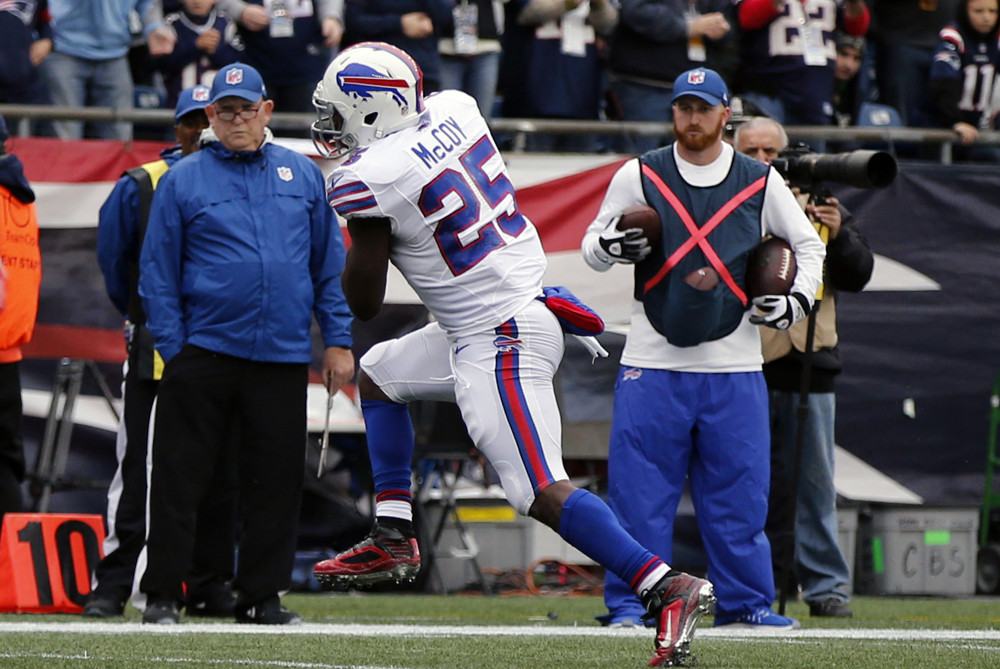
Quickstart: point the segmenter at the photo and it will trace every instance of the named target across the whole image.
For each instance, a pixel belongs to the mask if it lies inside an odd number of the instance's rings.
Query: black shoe
[[[176,602],[165,600],[157,600],[148,603],[143,614],[142,622],[146,624],[179,624],[179,608]]]
[[[827,617],[848,618],[853,617],[853,612],[845,601],[837,597],[829,597],[819,601],[809,602],[810,617]]]
[[[83,616],[87,617],[104,619],[118,617],[124,615],[125,603],[112,598],[98,597],[92,597],[86,604],[82,612]]]
[[[235,620],[239,623],[270,625],[298,625],[302,623],[302,619],[300,615],[281,606],[279,597],[273,596],[254,605],[248,606],[237,606],[234,610]]]
[[[211,589],[195,593],[189,596],[185,611],[187,615],[196,617],[233,618],[235,598],[228,586],[219,586]]]

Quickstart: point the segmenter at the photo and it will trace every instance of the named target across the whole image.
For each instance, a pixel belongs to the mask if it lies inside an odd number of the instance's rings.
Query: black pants
[[[218,469],[238,472],[242,520],[235,587],[238,593],[237,606],[249,606],[289,588],[293,566],[303,479],[306,431],[306,391],[309,371],[306,364],[261,363],[215,353],[189,345],[167,363],[159,388],[155,412],[145,571],[139,585],[149,600],[182,600],[182,581],[192,562],[196,511]],[[239,427],[238,444],[231,436],[233,420]]]
[[[137,560],[144,544],[146,535],[147,445],[150,417],[159,382],[141,377],[140,366],[131,362],[126,367],[123,393],[124,415],[117,442],[118,467],[108,494],[107,524],[109,536],[105,544],[105,556],[96,567],[94,596],[124,603],[131,593]],[[194,545],[194,559],[191,572],[187,577],[188,593],[198,599],[198,592],[218,584],[225,584],[233,579],[236,529],[237,498],[235,473],[221,468],[197,511],[197,534]]]
[[[0,520],[6,512],[16,513],[24,510],[23,505],[22,485],[25,474],[25,459],[22,434],[22,406],[19,361],[9,363],[0,363]]]

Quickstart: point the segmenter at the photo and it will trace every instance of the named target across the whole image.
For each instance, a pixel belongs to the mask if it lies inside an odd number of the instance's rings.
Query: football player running
[[[695,625],[714,600],[712,583],[672,569],[626,533],[601,498],[570,483],[562,462],[560,417],[552,381],[564,351],[564,331],[550,307],[567,300],[545,300],[542,282],[546,261],[537,230],[520,211],[503,160],[473,97],[453,89],[423,98],[421,70],[405,52],[388,44],[367,42],[346,49],[333,60],[313,96],[319,117],[311,129],[318,149],[329,158],[347,157],[328,177],[328,201],[347,222],[351,240],[342,281],[355,317],[366,321],[377,315],[384,301],[388,263],[394,263],[436,320],[405,336],[376,344],[361,359],[358,383],[375,483],[375,525],[366,539],[336,557],[316,564],[313,572],[323,585],[361,585],[414,578],[421,563],[412,521],[411,468],[414,436],[407,404],[414,400],[456,401],[475,445],[499,473],[507,499],[519,513],[531,516],[557,531],[565,540],[629,584],[657,624],[656,651],[649,666],[673,666],[688,661]],[[586,319],[586,309],[577,303],[572,315]]]

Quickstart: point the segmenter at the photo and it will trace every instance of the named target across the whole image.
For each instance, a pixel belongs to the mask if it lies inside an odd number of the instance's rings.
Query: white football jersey
[[[343,218],[384,217],[391,219],[393,237],[391,259],[439,323],[451,336],[499,326],[520,311],[532,299],[540,295],[546,261],[537,230],[518,208],[505,165],[474,99],[463,92],[449,90],[426,97],[426,115],[421,123],[376,141],[337,167],[329,176],[328,195],[330,203]]]

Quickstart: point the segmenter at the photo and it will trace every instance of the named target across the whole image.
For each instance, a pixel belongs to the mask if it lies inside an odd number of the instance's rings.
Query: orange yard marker
[[[9,513],[4,515],[0,537],[0,612],[33,613],[80,613],[90,591],[91,575],[103,553],[102,549],[105,533],[102,516],[87,514],[23,514]]]

